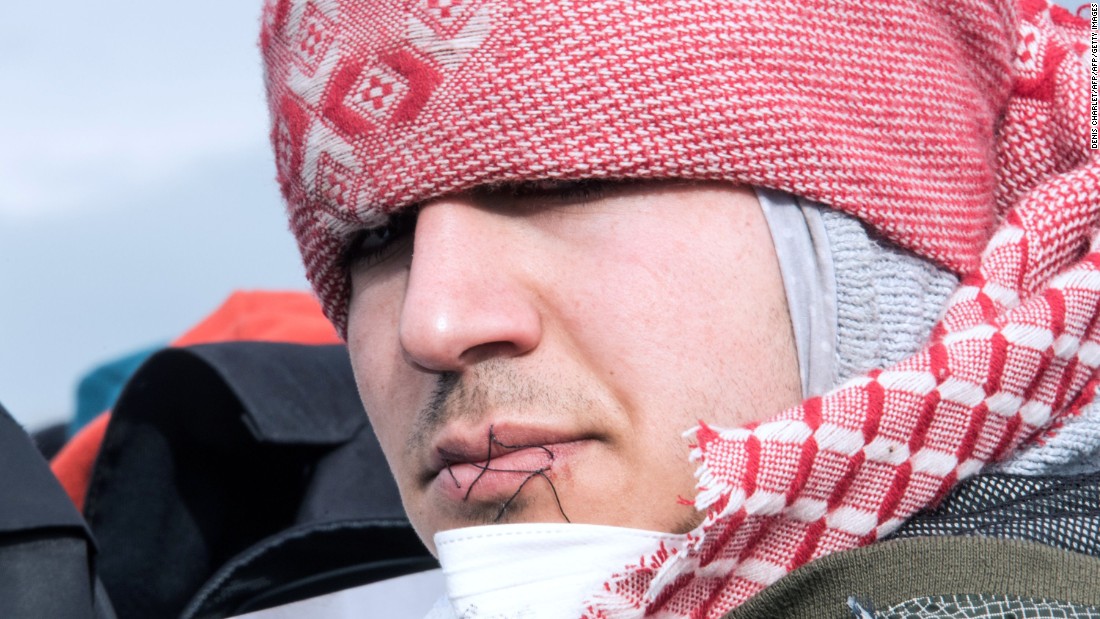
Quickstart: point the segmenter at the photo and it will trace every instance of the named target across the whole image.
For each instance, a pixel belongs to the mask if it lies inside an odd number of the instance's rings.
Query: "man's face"
[[[575,522],[615,525],[667,532],[687,532],[702,521],[691,505],[695,483],[688,442],[681,434],[699,421],[730,426],[766,417],[800,400],[797,363],[783,288],[769,232],[752,189],[672,181],[636,183],[550,183],[474,192],[431,201],[385,228],[361,234],[349,257],[353,292],[349,308],[348,343],[361,397],[399,486],[409,518],[429,547],[435,531],[494,522]]]

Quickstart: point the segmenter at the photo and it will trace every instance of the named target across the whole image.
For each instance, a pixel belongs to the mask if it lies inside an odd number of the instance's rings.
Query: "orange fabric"
[[[84,499],[91,479],[91,474],[110,419],[110,412],[104,412],[80,429],[62,448],[50,462],[51,469],[65,491],[82,512]]]
[[[179,347],[198,344],[231,341],[270,341],[306,344],[337,344],[342,343],[331,323],[325,318],[315,297],[306,292],[236,291],[216,310],[171,343]]]
[[[342,343],[335,330],[324,316],[316,299],[310,293],[286,291],[236,291],[212,313],[172,342],[172,346],[179,347],[208,343],[235,341],[266,341],[321,345]],[[51,462],[51,468],[65,490],[78,508],[82,510],[94,465],[110,419],[110,411],[103,413],[79,431],[58,453]]]

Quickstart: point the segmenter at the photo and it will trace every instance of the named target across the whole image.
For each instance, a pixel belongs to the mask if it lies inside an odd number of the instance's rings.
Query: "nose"
[[[430,371],[460,371],[487,358],[520,356],[536,348],[543,336],[535,286],[528,270],[530,246],[523,242],[522,219],[483,209],[460,198],[437,200],[421,207],[414,234],[413,255],[399,322],[399,338],[406,360]]]

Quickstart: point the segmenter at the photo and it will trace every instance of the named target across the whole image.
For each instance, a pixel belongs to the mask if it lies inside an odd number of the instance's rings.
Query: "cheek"
[[[702,224],[678,231],[676,221],[661,228],[665,233],[636,244],[608,245],[573,284],[568,328],[575,334],[574,343],[586,352],[612,384],[620,399],[635,409],[665,408],[664,414],[676,417],[677,431],[686,430],[701,417],[720,422],[739,423],[769,415],[799,401],[797,365],[781,278],[766,225],[752,217],[757,213],[728,215],[711,213]]]
[[[394,444],[401,441],[401,418],[411,419],[412,415],[401,413],[415,405],[416,393],[415,373],[405,361],[400,348],[398,337],[401,286],[396,283],[385,282],[354,290],[349,305],[348,332],[348,349],[360,397],[373,427],[388,456]]]

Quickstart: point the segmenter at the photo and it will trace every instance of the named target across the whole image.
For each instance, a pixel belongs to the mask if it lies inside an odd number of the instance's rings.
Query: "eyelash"
[[[391,217],[384,225],[359,231],[353,236],[344,253],[344,264],[349,268],[370,268],[392,257],[406,242],[411,240],[416,221],[416,209],[408,209]]]
[[[582,179],[578,180],[545,180],[528,182],[488,189],[487,194],[508,198],[520,198],[529,199],[536,203],[581,204],[593,201],[602,197],[614,188],[618,184],[615,180],[599,179]]]

